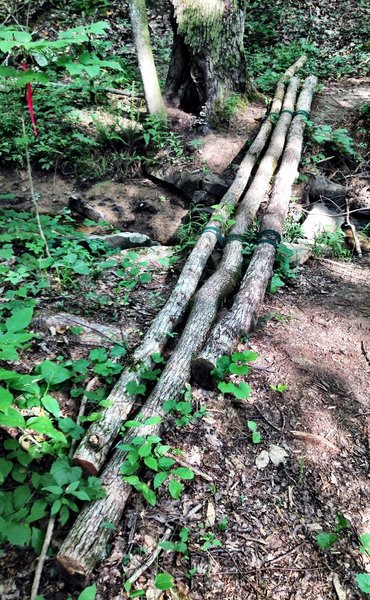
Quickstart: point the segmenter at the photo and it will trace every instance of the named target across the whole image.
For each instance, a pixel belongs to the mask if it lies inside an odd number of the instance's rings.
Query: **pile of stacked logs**
[[[98,562],[103,558],[111,530],[103,526],[108,521],[113,527],[119,524],[132,488],[120,475],[120,468],[126,457],[125,451],[113,447],[123,423],[133,410],[136,396],[128,393],[127,387],[130,382],[140,383],[143,371],[155,367],[152,356],[162,351],[171,333],[182,320],[192,300],[191,307],[182,334],[155,387],[138,412],[143,420],[153,416],[163,416],[163,402],[176,398],[192,378],[201,386],[210,388],[213,381],[211,374],[219,357],[233,352],[241,336],[249,331],[253,318],[262,302],[271,275],[287,212],[293,183],[296,178],[302,149],[303,135],[317,81],[315,76],[307,77],[298,96],[300,81],[295,75],[307,60],[302,56],[280,79],[268,114],[240,166],[234,181],[216,209],[188,258],[170,297],[151,325],[108,398],[108,406],[103,412],[100,420],[92,424],[74,454],[73,460],[89,475],[100,474],[106,497],[91,503],[82,510],[60,549],[57,558],[60,565],[71,575],[87,580]],[[256,247],[246,272],[242,275],[243,247],[247,231],[271,188],[269,201],[261,222]],[[212,275],[197,289],[207,262],[217,243],[222,243],[223,255],[219,265]],[[219,308],[223,300],[236,292],[232,306],[217,322]],[[140,436],[158,435],[161,425],[151,425],[140,428]],[[122,442],[126,445],[137,433],[128,431]],[[258,160],[259,164],[253,178],[250,177]],[[232,226],[228,227],[232,211]],[[272,179],[279,164],[277,175]]]

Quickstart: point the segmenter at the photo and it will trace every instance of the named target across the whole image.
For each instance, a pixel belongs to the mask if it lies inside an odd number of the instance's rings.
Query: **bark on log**
[[[275,256],[275,249],[270,243],[260,243],[255,251],[231,310],[220,321],[213,330],[204,349],[201,354],[192,364],[192,377],[200,385],[207,388],[213,387],[213,379],[210,372],[215,368],[218,357],[228,355],[232,353],[241,335],[245,335],[250,329],[253,317],[263,299],[267,285],[271,277]],[[317,77],[311,76],[306,79],[297,104],[297,111],[303,111],[295,116],[289,132],[287,144],[281,165],[274,184],[271,199],[267,211],[262,220],[261,231],[269,229],[282,233],[291,194],[292,185],[296,177],[302,149],[303,135],[306,120],[303,112],[309,113],[313,95],[317,82]]]
[[[204,268],[216,244],[217,236],[213,231],[204,231],[200,237],[186,262],[175,287],[168,301],[152,323],[141,344],[134,353],[131,367],[124,372],[109,396],[109,407],[103,411],[101,419],[91,425],[74,456],[74,462],[80,465],[86,473],[96,475],[104,463],[111,446],[117,436],[122,423],[132,409],[134,397],[126,392],[127,384],[132,381],[139,383],[142,367],[153,368],[151,354],[161,352],[167,340],[168,335],[181,320],[189,302],[195,291]],[[239,168],[235,179],[213,215],[208,225],[219,228],[222,233],[225,229],[221,224],[226,222],[230,211],[230,206],[235,207],[248,182],[250,174],[267,141],[273,126],[269,118],[263,124],[259,133],[249,149]],[[272,112],[280,112],[285,89],[284,82],[306,62],[306,57],[302,57],[285,72],[278,84],[272,105]],[[284,112],[284,121],[289,116]]]
[[[77,315],[62,312],[54,314],[43,314],[33,319],[32,324],[35,328],[41,331],[54,330],[58,333],[58,329],[66,330],[76,326],[82,329],[81,333],[76,334],[74,340],[79,345],[95,347],[102,346],[108,347],[114,344],[126,344],[130,335],[132,335],[132,329],[125,330],[125,327],[106,326],[99,323],[91,322]]]
[[[126,453],[117,448],[102,474],[102,484],[108,496],[104,499],[96,501],[85,507],[78,517],[74,526],[60,549],[57,560],[71,575],[77,575],[85,579],[88,578],[96,564],[103,556],[104,549],[109,538],[109,532],[102,525],[104,521],[108,521],[117,526],[132,488],[120,478],[119,469],[126,457]],[[177,397],[190,375],[191,358],[197,354],[202,346],[208,331],[208,326],[204,327],[202,322],[203,314],[199,315],[198,309],[188,322],[181,338],[175,350],[167,364],[154,390],[140,411],[144,418],[152,416],[163,415],[163,402],[167,399]],[[292,116],[288,113],[284,113],[281,117],[279,138],[279,148],[283,146],[285,136],[282,136],[282,129],[286,129],[286,122],[290,122]],[[293,81],[287,93],[288,99],[284,105],[288,108],[294,105],[297,82]],[[159,433],[160,425],[140,428],[140,435],[145,436]],[[237,263],[228,264],[233,282],[239,262],[238,256]],[[124,443],[128,443],[137,434],[137,430],[125,436]],[[273,164],[275,157],[269,156],[268,162]],[[204,308],[203,299],[198,306]],[[263,187],[267,188],[269,178]],[[278,142],[275,140],[275,150]],[[262,198],[264,194],[260,192]]]

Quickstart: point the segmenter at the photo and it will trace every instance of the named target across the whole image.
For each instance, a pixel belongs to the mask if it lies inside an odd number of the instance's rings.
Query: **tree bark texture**
[[[230,92],[244,93],[246,88],[246,67],[243,48],[243,42],[245,23],[245,0],[172,0],[173,10],[172,22],[174,31],[174,38],[172,52],[166,85],[168,99],[177,104],[185,111],[198,113],[202,107],[205,107],[207,119],[215,120],[218,111],[222,111],[223,105]]]
[[[123,421],[131,411],[135,398],[126,391],[127,384],[132,381],[139,384],[141,377],[141,371],[143,367],[150,369],[154,366],[150,355],[161,352],[166,343],[168,336],[183,317],[188,304],[196,289],[205,266],[215,246],[217,239],[213,231],[205,231],[201,235],[185,264],[175,287],[166,304],[154,320],[140,345],[134,353],[131,367],[127,368],[108,397],[109,405],[102,413],[101,419],[93,423],[74,454],[74,462],[80,465],[87,474],[98,474],[107,457],[110,448],[118,434]],[[251,172],[267,141],[273,126],[271,121],[268,117],[263,124],[259,133],[249,149],[238,170],[235,180],[224,196],[218,208],[212,216],[208,226],[217,227],[223,232],[232,207],[236,205],[248,182]],[[214,277],[199,297],[198,304],[203,303],[202,298],[206,299],[209,289],[212,298],[216,298],[211,286],[217,284],[217,295],[222,296],[230,292],[236,281],[230,267],[239,272],[241,265],[241,242],[233,242],[228,249],[228,258],[222,262],[226,265],[223,271],[223,276],[229,275],[224,282],[219,274]],[[280,112],[285,89],[283,82],[286,78],[285,73],[278,84],[272,105],[272,112]],[[287,71],[289,75],[304,64],[304,56]],[[285,108],[291,106],[293,101],[288,99],[284,104]],[[209,315],[207,327],[211,325],[214,316]],[[231,253],[237,249],[237,264]],[[284,112],[284,123],[289,116]],[[261,200],[266,190],[266,184],[262,195],[259,195]]]
[[[138,61],[144,89],[145,97],[149,113],[159,115],[164,121],[166,118],[166,114],[153,55],[150,38],[145,0],[129,0],[129,9]]]
[[[239,291],[235,298],[232,308],[219,322],[214,328],[203,351],[192,364],[192,377],[200,385],[207,388],[213,388],[213,379],[210,372],[216,367],[217,360],[220,356],[232,354],[241,335],[245,335],[250,329],[252,320],[262,301],[269,281],[271,277],[275,258],[275,249],[270,243],[260,243],[257,247],[244,277]],[[282,234],[291,195],[292,186],[298,174],[298,167],[302,150],[303,134],[306,120],[304,113],[309,113],[313,95],[317,82],[317,77],[311,76],[306,79],[297,104],[297,111],[305,111],[295,116],[289,131],[287,144],[280,169],[275,180],[269,205],[261,223],[261,231],[272,230]]]

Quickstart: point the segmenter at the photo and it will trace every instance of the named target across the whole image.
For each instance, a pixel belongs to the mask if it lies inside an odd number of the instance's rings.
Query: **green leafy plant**
[[[262,434],[258,431],[258,427],[256,423],[253,421],[247,421],[247,426],[250,431],[251,431],[252,437],[252,442],[255,444],[259,444],[262,440]]]
[[[149,504],[155,507],[157,499],[156,490],[166,482],[168,487],[168,491],[173,499],[178,500],[184,488],[183,480],[190,480],[194,478],[194,473],[190,468],[176,466],[176,461],[168,455],[171,450],[170,446],[161,443],[161,438],[155,435],[149,436],[134,436],[129,443],[120,444],[118,447],[126,452],[127,456],[121,467],[121,472],[123,479],[143,495]],[[125,427],[127,428],[158,424],[160,417],[153,417],[142,423],[138,420],[125,422]],[[138,474],[141,470],[143,466],[154,472],[153,487],[152,489],[148,483],[139,478]]]
[[[253,351],[245,351],[243,352],[237,352],[232,354],[231,357],[227,356],[223,356],[218,359],[216,365],[216,369],[212,373],[218,383],[217,386],[222,393],[228,393],[240,399],[245,399],[249,397],[251,391],[251,387],[247,383],[243,382],[236,384],[229,382],[221,381],[231,374],[234,375],[244,376],[250,373],[251,368],[248,363],[255,361],[259,356],[259,354]]]
[[[159,546],[167,551],[172,551],[180,553],[187,557],[189,553],[188,548],[188,544],[187,544],[189,537],[189,532],[190,532],[189,528],[184,527],[179,531],[179,536],[180,540],[176,542],[166,541],[160,542]]]
[[[285,286],[287,282],[291,280],[296,278],[296,270],[291,266],[290,259],[294,252],[283,244],[279,244],[278,249],[275,260],[274,272],[269,286],[269,292],[273,294],[280,288]]]
[[[288,388],[288,385],[284,384],[279,384],[275,385],[270,385],[270,388],[274,391],[276,391],[281,394],[285,392]]]
[[[174,419],[177,426],[181,427],[186,426],[197,421],[205,416],[207,411],[205,406],[200,407],[198,411],[193,411],[192,400],[192,389],[190,385],[186,383],[182,401],[178,401],[171,399],[164,402],[163,409],[166,413],[174,413],[175,417]]]
[[[324,549],[324,550],[328,549],[339,540],[339,534],[344,530],[350,527],[349,523],[341,513],[338,513],[336,516],[337,523],[333,530],[329,532],[320,532],[316,537],[316,541],[320,548]]]
[[[173,583],[173,578],[170,574],[163,572],[156,575],[154,583],[156,588],[164,591],[173,588],[174,582]]]
[[[203,534],[199,539],[203,542],[201,546],[201,550],[206,551],[213,548],[218,547],[222,547],[222,545],[221,541],[217,539],[214,533],[210,532]]]
[[[313,248],[313,253],[317,256],[327,256],[342,260],[349,260],[351,257],[351,251],[344,246],[345,236],[344,232],[340,229],[338,229],[334,232],[327,231],[319,233],[315,238],[315,242]]]

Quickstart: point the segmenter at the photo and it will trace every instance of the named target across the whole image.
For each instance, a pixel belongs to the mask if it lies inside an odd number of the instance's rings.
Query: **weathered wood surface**
[[[184,316],[188,304],[196,289],[205,266],[216,244],[217,239],[214,231],[205,231],[201,235],[185,264],[172,294],[163,308],[154,320],[132,358],[132,366],[124,371],[120,379],[108,397],[109,407],[103,411],[101,419],[91,425],[86,435],[78,447],[73,460],[89,474],[97,474],[104,463],[111,446],[117,436],[122,423],[132,409],[135,398],[126,392],[127,384],[132,381],[139,383],[141,376],[141,368],[153,368],[151,355],[162,351],[171,332]],[[267,141],[273,127],[271,120],[267,119],[262,125],[260,131],[248,151],[240,166],[235,179],[212,216],[208,226],[219,227],[221,234],[226,230],[222,223],[226,223],[230,210],[230,206],[236,206],[248,182],[251,172]],[[278,83],[270,112],[278,113],[281,109],[285,90],[284,83],[304,64],[306,57],[302,57],[286,71]],[[283,113],[283,123],[287,123],[290,115]],[[245,223],[248,219],[243,218],[243,224],[239,229],[244,232]],[[285,108],[291,106],[291,99],[283,104]],[[241,246],[239,242],[234,243],[240,253]],[[230,285],[221,283],[222,287],[230,289]],[[229,257],[230,264],[234,264],[233,258]]]
[[[192,362],[192,377],[200,385],[207,388],[212,387],[212,380],[211,371],[215,368],[217,360],[220,356],[232,354],[241,336],[247,334],[251,326],[252,320],[263,299],[267,285],[271,277],[275,256],[275,249],[270,243],[260,243],[256,249],[235,299],[232,308],[215,326],[201,354]],[[303,141],[303,135],[306,119],[303,114],[297,114],[294,118],[288,135],[288,139],[281,166],[275,180],[270,202],[267,211],[262,220],[261,230],[274,230],[281,234],[284,226],[284,221],[288,208],[293,183],[297,176]],[[312,76],[306,79],[297,104],[297,110],[309,113],[313,95],[317,82],[317,78]]]

